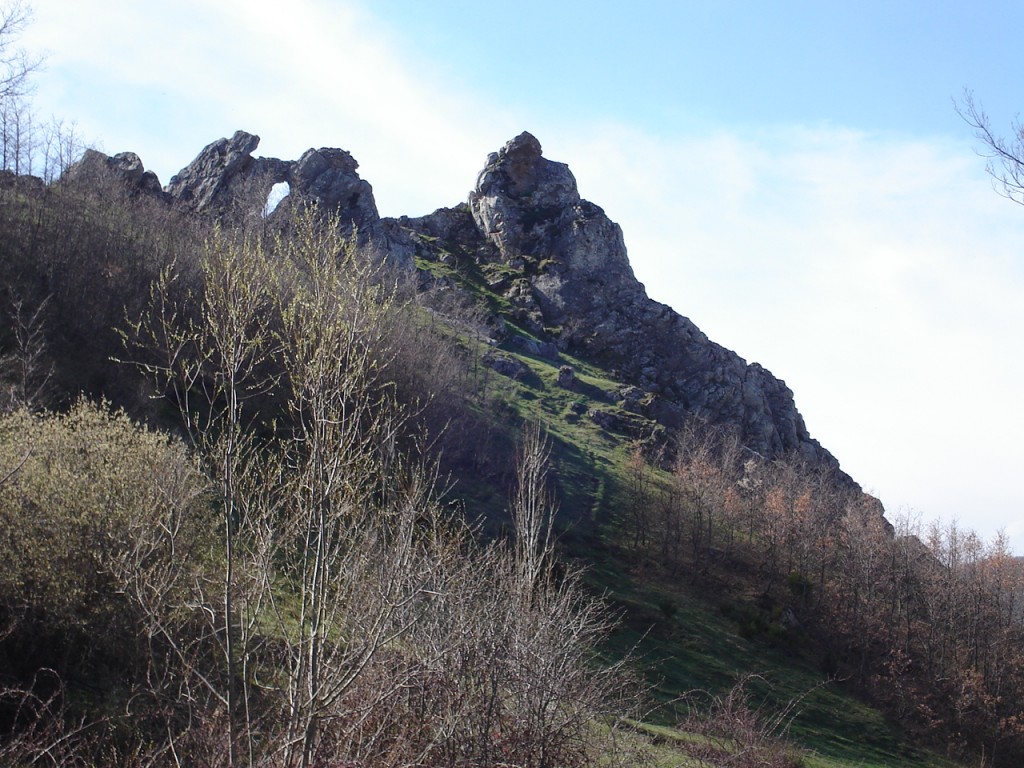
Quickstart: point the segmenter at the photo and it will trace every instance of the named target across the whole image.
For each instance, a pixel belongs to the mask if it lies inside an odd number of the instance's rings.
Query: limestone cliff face
[[[357,174],[358,164],[347,151],[333,148],[310,149],[295,161],[252,157],[260,137],[240,131],[207,145],[164,189],[133,153],[108,158],[100,153],[88,154],[76,174],[99,170],[120,175],[131,190],[158,196],[186,210],[214,215],[242,202],[259,209],[273,184],[287,181],[291,190],[280,211],[308,200],[337,213],[344,229],[355,229],[393,262],[412,270],[414,256],[424,254],[424,243],[431,243],[431,253],[461,253],[481,265],[501,268],[491,288],[504,294],[513,310],[513,319],[540,339],[512,338],[557,356],[559,348],[593,359],[617,375],[633,404],[642,402],[645,415],[672,430],[692,418],[737,429],[747,447],[769,458],[794,451],[814,463],[838,469],[838,462],[811,437],[794,403],[792,390],[760,365],[747,363],[735,353],[709,340],[689,319],[650,299],[630,267],[621,229],[598,206],[581,198],[569,167],[544,157],[539,140],[525,132],[488,157],[466,204],[418,218],[380,219],[370,185]],[[494,327],[503,328],[502,318],[494,318]]]

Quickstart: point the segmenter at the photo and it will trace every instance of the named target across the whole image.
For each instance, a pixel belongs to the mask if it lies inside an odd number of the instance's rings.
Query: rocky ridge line
[[[642,402],[645,415],[674,430],[695,417],[710,424],[734,426],[749,449],[769,458],[792,452],[817,465],[838,470],[837,460],[810,436],[787,385],[757,363],[749,364],[735,353],[709,340],[690,320],[650,298],[630,267],[621,229],[598,206],[582,198],[569,166],[544,158],[539,140],[525,132],[489,155],[466,204],[417,218],[381,219],[369,184],[357,175],[358,164],[347,151],[333,148],[309,149],[296,161],[252,157],[260,137],[240,131],[208,145],[163,188],[132,152],[109,157],[90,151],[68,176],[81,178],[97,172],[115,173],[132,192],[153,195],[194,213],[218,215],[241,202],[262,207],[273,184],[287,181],[291,192],[279,207],[280,212],[307,199],[338,213],[343,227],[353,229],[393,261],[412,270],[415,256],[436,259],[439,252],[467,252],[480,265],[500,266],[505,276],[492,284],[514,307],[514,319],[536,337],[548,356],[558,349],[590,358],[617,372],[634,404]]]

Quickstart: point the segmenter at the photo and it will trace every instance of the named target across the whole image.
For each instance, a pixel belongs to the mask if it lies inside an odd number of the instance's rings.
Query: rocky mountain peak
[[[520,196],[527,195],[533,192],[537,186],[538,177],[544,169],[542,162],[542,149],[539,141],[531,133],[524,132],[517,137],[509,141],[499,152],[495,160],[496,165],[499,159],[503,159],[510,183],[511,192]]]
[[[787,385],[758,364],[749,365],[736,354],[709,340],[690,320],[649,298],[630,266],[621,229],[596,205],[581,198],[569,166],[544,158],[539,140],[524,132],[490,155],[468,200],[473,222],[504,264],[522,269],[523,278],[509,286],[507,299],[522,308],[538,307],[541,319],[528,324],[534,333],[552,332],[559,347],[592,356],[620,373],[625,383],[643,390],[650,415],[668,427],[678,427],[691,417],[737,428],[748,448],[769,457],[795,451],[811,461],[837,468],[837,461],[810,436]]]
[[[497,152],[489,154],[487,164],[478,177],[477,191],[483,193],[497,185],[515,198],[527,198],[537,195],[531,200],[536,204],[553,203],[579,199],[575,179],[565,164],[553,162],[543,157],[541,144],[531,133],[524,132],[508,142]]]
[[[553,326],[561,325],[572,317],[615,303],[635,300],[643,292],[629,265],[621,229],[607,218],[602,209],[580,197],[575,179],[567,165],[543,158],[540,141],[525,131],[490,156],[469,199],[473,220],[485,238],[495,246],[503,259],[509,263],[530,258],[538,263],[533,285],[546,317]]]

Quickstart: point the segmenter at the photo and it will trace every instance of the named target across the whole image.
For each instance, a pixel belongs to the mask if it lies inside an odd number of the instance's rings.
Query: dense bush
[[[144,663],[137,643],[139,614],[125,592],[125,573],[132,568],[164,569],[179,566],[178,559],[198,567],[209,554],[210,518],[201,496],[204,486],[180,443],[137,426],[121,413],[80,400],[68,413],[39,415],[20,410],[0,418],[0,596],[0,624],[6,635],[0,645],[0,665],[11,684],[27,684],[41,668],[53,670],[64,682],[91,687],[100,699],[131,688]],[[151,536],[152,528],[177,527],[181,549],[176,552],[140,552],[140,543]]]
[[[118,330],[124,327],[127,316],[137,316],[147,300],[150,284],[167,264],[176,263],[180,272],[195,264],[203,236],[202,224],[185,219],[160,200],[129,196],[115,177],[97,177],[86,182],[57,184],[25,192],[0,187],[0,359],[19,353],[18,329],[30,327],[37,332],[37,349],[44,350],[45,370],[50,372],[48,397],[40,403],[66,407],[80,393],[107,398],[139,415],[150,405],[140,393],[138,376],[113,361],[123,350]],[[0,373],[0,378],[10,379],[10,363]]]

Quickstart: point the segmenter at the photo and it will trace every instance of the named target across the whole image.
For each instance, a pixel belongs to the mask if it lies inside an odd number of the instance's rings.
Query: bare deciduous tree
[[[239,590],[252,582],[236,575],[240,529],[255,518],[247,507],[264,499],[252,489],[258,488],[264,463],[253,433],[252,399],[267,393],[276,381],[267,368],[276,348],[271,324],[276,276],[260,238],[230,235],[219,230],[214,233],[201,259],[202,284],[176,293],[180,275],[172,266],[165,269],[153,290],[150,311],[131,331],[137,343],[159,353],[142,366],[157,378],[158,386],[169,389],[181,412],[189,438],[218,488],[218,505],[222,513],[223,571],[218,610],[203,611],[212,621],[212,637],[221,638],[225,667],[222,688],[211,681],[210,692],[221,700],[227,712],[229,763],[235,766],[240,714],[248,709],[239,698],[238,683],[256,620],[254,612],[243,610],[246,600],[260,597]]]
[[[12,296],[10,304],[11,351],[4,355],[0,355],[0,413],[22,407],[34,411],[46,403],[53,367],[48,357],[44,324],[48,300],[44,300],[31,312],[20,297]]]
[[[30,8],[25,4],[17,0],[0,9],[0,168],[19,174],[32,172],[32,162],[35,156],[36,142],[35,130],[36,124],[27,95],[30,89],[30,77],[41,65],[42,59],[30,55],[23,49],[17,46],[17,39],[30,19]]]
[[[547,438],[536,424],[527,423],[524,427],[517,463],[515,493],[510,510],[514,534],[514,548],[518,589],[526,606],[531,604],[535,595],[547,586],[553,554],[553,524],[556,508],[547,480],[550,458],[550,446]]]
[[[993,179],[997,190],[1006,197],[1020,204],[1024,204],[1024,124],[1017,118],[1011,124],[1011,138],[1006,138],[998,133],[984,109],[975,99],[972,91],[966,89],[955,108],[963,120],[975,131],[975,135],[982,145],[981,154],[988,159],[986,169]]]
[[[29,77],[41,66],[42,60],[29,54],[23,49],[16,46],[16,40],[30,19],[31,14],[28,5],[16,0],[0,10],[0,101],[18,98],[25,95],[29,87]]]

